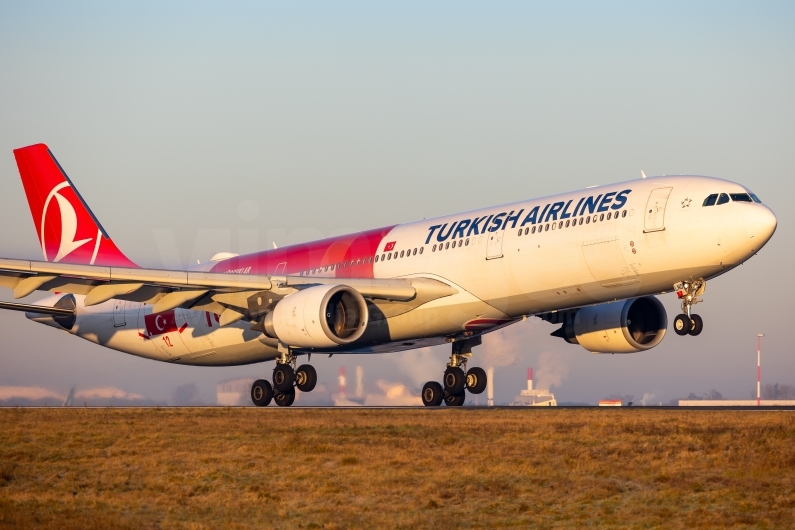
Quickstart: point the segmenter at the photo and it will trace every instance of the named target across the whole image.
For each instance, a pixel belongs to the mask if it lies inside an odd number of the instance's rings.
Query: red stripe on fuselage
[[[374,257],[384,239],[395,226],[391,226],[372,230],[290,246],[237,257],[222,261],[212,268],[212,272],[230,272],[248,274],[287,275],[298,275],[303,271],[320,267],[324,270],[313,273],[317,275],[330,276],[340,278],[372,278],[374,261],[370,259]],[[334,271],[324,271],[325,267],[334,264]]]

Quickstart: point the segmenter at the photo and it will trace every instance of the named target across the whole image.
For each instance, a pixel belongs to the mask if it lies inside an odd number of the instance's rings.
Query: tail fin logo
[[[50,209],[50,206],[54,198],[60,213],[60,239],[57,252],[52,261],[58,262],[74,251],[92,240],[91,238],[76,240],[78,225],[77,214],[74,207],[68,199],[59,193],[62,189],[71,187],[68,182],[61,182],[51,190],[44,204],[41,221],[41,245],[45,261],[49,261],[46,237],[47,231],[45,227]],[[91,265],[95,261],[100,239],[99,231],[96,239],[97,244],[91,259]],[[51,219],[52,223],[56,219]]]

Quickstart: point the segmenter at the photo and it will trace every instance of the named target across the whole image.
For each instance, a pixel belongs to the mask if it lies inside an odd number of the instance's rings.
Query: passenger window
[[[612,215],[612,212],[609,212],[607,215],[607,220],[610,220]]]
[[[749,194],[745,193],[734,193],[729,196],[731,197],[732,201],[739,202],[752,202],[752,200]]]
[[[520,228],[518,232],[518,236],[522,236],[523,232],[523,229]]]
[[[586,224],[589,224],[591,220],[590,216],[586,218]]]
[[[375,258],[375,259],[376,264],[379,260],[379,256],[376,255]]]
[[[622,217],[626,217],[627,213],[627,211],[625,210],[623,211],[622,212]]]
[[[435,243],[432,248],[432,251],[435,252],[437,247],[437,246]]]
[[[716,205],[721,205],[729,202],[729,197],[726,193],[722,193],[719,195]]]
[[[717,200],[718,194],[710,194],[704,201],[702,205],[702,206],[706,207],[707,206],[711,206],[715,205]]]
[[[601,214],[599,220],[602,221],[604,220],[604,214]]]
[[[392,254],[390,253],[388,254],[387,255],[387,260],[391,260]]]
[[[582,218],[580,218],[579,225],[582,225],[584,221],[584,219]]]
[[[395,250],[393,258],[394,257],[396,260],[398,257],[398,252],[396,251]]]
[[[566,222],[566,225],[564,226],[568,227],[570,226],[570,222],[568,219]]]
[[[424,247],[420,247],[419,252],[421,254],[423,253]]]
[[[404,252],[406,251],[401,251],[400,253],[400,257],[403,258],[404,256]]]
[[[328,272],[329,268],[329,267],[327,264],[324,269],[324,272]]]
[[[445,245],[445,249],[449,249],[450,245],[450,244],[448,241]]]
[[[550,226],[548,222],[545,226],[545,229],[543,230],[547,231],[549,230],[549,226]]]
[[[465,241],[465,246],[468,246],[469,242],[469,238],[468,237]]]
[[[534,225],[532,228],[532,232],[530,232],[534,234],[536,232],[536,228]]]
[[[552,223],[552,230],[555,230],[556,226],[557,223]]]
[[[413,251],[413,255],[417,255],[417,248],[414,248]]]
[[[563,226],[563,221],[560,221],[558,227],[558,228],[562,228]]]

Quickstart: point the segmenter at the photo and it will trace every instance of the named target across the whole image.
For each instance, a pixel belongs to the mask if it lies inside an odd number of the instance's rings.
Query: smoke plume
[[[568,376],[569,368],[559,355],[548,352],[544,352],[539,355],[538,362],[538,367],[535,373],[535,377],[538,382],[538,387],[548,389],[561,386],[563,380]]]

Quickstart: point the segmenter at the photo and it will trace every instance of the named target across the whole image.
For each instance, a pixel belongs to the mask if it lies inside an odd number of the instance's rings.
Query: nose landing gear
[[[487,383],[486,371],[479,367],[474,367],[466,371],[468,359],[472,357],[471,351],[473,347],[481,344],[481,337],[477,336],[453,342],[451,356],[443,377],[444,386],[434,381],[429,382],[424,385],[422,392],[422,401],[425,406],[439,406],[443,402],[448,406],[464,406],[466,390],[474,394],[480,394],[486,389]]]
[[[702,332],[703,328],[703,320],[699,315],[693,314],[691,310],[693,305],[703,301],[697,297],[704,293],[706,285],[705,280],[701,279],[696,280],[680,282],[674,285],[678,298],[682,300],[681,305],[683,313],[675,317],[674,322],[674,329],[675,333],[681,336],[687,335],[696,336]]]

